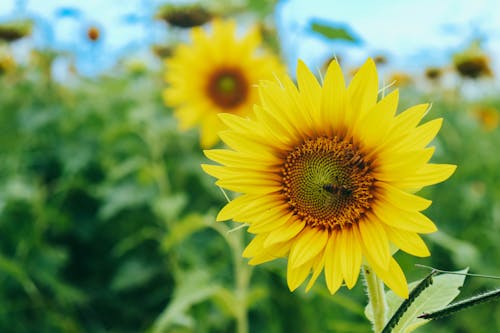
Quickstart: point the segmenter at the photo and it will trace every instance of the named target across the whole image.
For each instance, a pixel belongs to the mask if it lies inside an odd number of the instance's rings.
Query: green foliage
[[[193,213],[203,217],[210,207],[219,205],[219,201],[199,199],[215,197],[206,179],[202,179],[199,167],[202,157],[197,146],[197,138],[179,133],[170,112],[161,105],[161,78],[152,73],[142,76],[104,77],[95,80],[79,80],[72,89],[51,81],[39,67],[19,69],[15,77],[0,77],[2,132],[0,139],[1,155],[0,180],[0,331],[21,332],[134,332],[150,327],[174,293],[175,272],[167,263],[176,261],[177,251],[162,248],[177,220],[187,220]],[[188,267],[195,264],[186,261]]]
[[[428,320],[416,318],[421,314],[434,311],[448,305],[459,293],[465,279],[465,275],[443,274],[432,278],[432,283],[424,289],[404,313],[391,331],[395,333],[409,333],[428,322]],[[388,317],[391,318],[402,304],[404,300],[397,296],[391,291],[387,291]],[[367,306],[365,311],[368,318],[372,321],[373,315],[371,312],[371,307]],[[412,290],[418,286],[421,281],[417,281],[409,284],[409,289]],[[458,273],[467,273],[467,269],[457,272]]]
[[[205,159],[199,147],[196,131],[180,133],[171,111],[161,101],[162,73],[148,70],[140,73],[130,73],[118,68],[113,76],[102,76],[92,80],[75,77],[61,85],[53,81],[46,66],[41,62],[0,77],[0,332],[24,333],[93,332],[234,332],[238,306],[244,304],[249,310],[250,332],[367,332],[371,327],[363,314],[365,299],[361,282],[350,292],[344,287],[333,297],[328,293],[322,276],[309,294],[299,290],[291,294],[286,285],[284,261],[279,260],[250,269],[240,257],[242,249],[238,237],[246,244],[250,238],[244,229],[228,232],[234,225],[214,222],[214,217],[225,201],[224,196],[199,166]],[[425,213],[436,222],[440,233],[424,237],[431,248],[432,257],[420,260],[402,253],[396,255],[411,282],[423,274],[412,265],[422,263],[445,269],[470,266],[472,272],[499,275],[500,251],[499,247],[500,155],[495,153],[500,139],[500,130],[485,131],[469,111],[472,105],[457,95],[448,99],[439,94],[428,96],[404,88],[401,108],[424,101],[435,102],[428,118],[445,117],[444,126],[434,143],[437,163],[458,163],[457,173],[448,181],[418,193],[434,202]],[[437,333],[466,331],[483,333],[500,330],[500,309],[492,306],[471,309],[452,317],[429,322],[423,330]],[[467,280],[462,298],[495,287],[496,281],[473,278]],[[243,267],[247,270],[248,290],[244,297],[237,296],[235,272]],[[410,316],[419,312],[409,311],[400,324],[416,324]],[[500,108],[500,99],[475,102]],[[457,292],[458,280],[447,280],[447,286]],[[390,296],[391,310],[399,304]],[[438,277],[432,286],[440,286]]]
[[[353,43],[360,43],[361,39],[354,34],[347,26],[338,25],[338,24],[325,23],[318,21],[312,21],[310,25],[310,29],[314,32],[329,40],[341,40]]]

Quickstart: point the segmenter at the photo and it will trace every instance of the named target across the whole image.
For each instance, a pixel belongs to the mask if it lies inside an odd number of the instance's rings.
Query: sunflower
[[[89,41],[94,42],[98,41],[100,37],[101,34],[99,28],[98,28],[95,26],[90,26],[87,30],[87,37]]]
[[[218,141],[217,132],[224,128],[217,114],[222,112],[243,115],[251,111],[252,106],[258,99],[257,89],[253,87],[259,80],[272,78],[274,74],[278,74],[282,69],[277,59],[273,56],[264,52],[257,53],[260,42],[260,36],[256,27],[239,40],[235,36],[235,22],[227,21],[214,20],[211,35],[200,28],[194,28],[191,34],[193,45],[181,45],[174,51],[174,55],[166,61],[167,70],[165,78],[169,86],[164,92],[164,100],[167,105],[175,108],[175,115],[179,120],[181,129],[188,129],[200,123],[201,129],[201,145],[206,148],[212,146]]]
[[[435,149],[427,146],[441,128],[442,118],[418,125],[430,106],[426,104],[414,106],[397,115],[398,91],[394,91],[378,101],[378,79],[374,62],[370,59],[359,69],[347,89],[339,65],[335,60],[329,65],[322,87],[304,64],[299,62],[297,71],[298,89],[287,76],[276,82],[263,82],[259,84],[260,101],[251,117],[244,118],[231,114],[220,114],[228,129],[220,133],[220,137],[231,149],[205,150],[206,157],[223,165],[202,165],[205,172],[217,178],[217,185],[228,190],[243,193],[223,208],[217,216],[217,221],[232,220],[249,224],[248,232],[256,234],[243,253],[254,265],[288,256],[287,280],[290,290],[295,290],[313,272],[306,289],[310,289],[323,270],[328,289],[333,295],[344,282],[350,290],[356,283],[364,260],[388,286],[401,297],[408,297],[408,289],[404,273],[391,254],[391,245],[417,257],[429,256],[429,251],[418,234],[436,232],[434,223],[421,213],[432,202],[414,194],[419,188],[444,181],[455,171],[454,165],[428,163]]]

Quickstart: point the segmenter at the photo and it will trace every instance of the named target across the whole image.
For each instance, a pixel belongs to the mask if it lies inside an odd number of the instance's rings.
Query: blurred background
[[[227,200],[198,165],[206,161],[199,146],[198,131],[178,132],[176,119],[162,101],[164,60],[176,45],[189,40],[189,26],[205,24],[215,17],[234,18],[243,29],[257,24],[268,48],[280,56],[293,76],[298,57],[321,73],[330,59],[337,56],[348,78],[369,56],[374,58],[380,71],[381,84],[399,87],[401,95],[400,109],[422,102],[433,102],[427,119],[445,117],[443,128],[434,143],[436,147],[435,162],[458,164],[457,173],[448,181],[420,192],[435,203],[425,212],[438,226],[439,232],[424,237],[433,256],[422,259],[400,253],[396,255],[410,281],[424,277],[428,272],[414,266],[415,262],[451,271],[469,267],[472,273],[500,276],[500,156],[497,151],[500,143],[500,20],[496,1],[379,1],[231,0],[190,2],[150,0],[111,1],[1,0],[0,5],[0,332],[96,332],[235,332],[236,282],[234,270],[241,267],[241,244],[234,239],[250,240],[244,228],[228,233],[233,225],[215,223],[215,215]],[[361,282],[351,291],[343,289],[332,297],[321,282],[306,294],[303,287],[291,294],[286,285],[284,261],[279,260],[246,270],[250,278],[247,299],[250,332],[369,332],[370,326],[364,315],[365,298]],[[497,301],[424,326],[419,332],[500,332],[500,308]],[[459,299],[499,286],[497,280],[467,278]]]

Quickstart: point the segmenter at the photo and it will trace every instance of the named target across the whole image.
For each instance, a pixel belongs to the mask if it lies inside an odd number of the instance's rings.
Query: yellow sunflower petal
[[[260,142],[253,140],[248,139],[247,137],[243,137],[237,133],[232,131],[223,131],[219,133],[219,137],[230,147],[237,151],[244,152],[249,154],[258,152],[261,155],[272,157],[274,156],[272,150],[269,146],[265,146]]]
[[[345,254],[341,252],[341,248],[337,231],[333,232],[330,236],[325,250],[325,278],[328,290],[332,295],[339,289],[342,284],[343,279],[341,263],[341,257],[345,255]]]
[[[384,268],[388,268],[389,263],[391,255],[390,254],[388,239],[382,223],[373,215],[366,219],[359,222],[357,226],[360,232],[361,238],[365,248],[370,249],[369,251],[373,254],[373,259],[380,267]]]
[[[241,41],[238,44],[239,48],[234,49],[234,55],[235,59],[244,59],[246,54],[251,54],[258,46],[261,42],[261,37],[257,27],[252,27],[249,31],[247,35],[242,37]]]
[[[206,173],[211,175],[216,178],[221,179],[229,179],[243,177],[252,178],[264,182],[271,181],[280,181],[279,175],[274,174],[270,173],[264,173],[260,170],[243,169],[239,169],[223,166],[218,165],[202,164],[201,167]]]
[[[258,154],[251,155],[224,149],[213,149],[211,150],[204,150],[204,154],[210,159],[214,161],[229,167],[237,167],[242,165],[242,161],[245,161],[245,165],[255,168],[271,168],[278,165],[283,162],[277,156],[263,155],[256,155]]]
[[[218,136],[217,135],[220,130],[223,129],[223,125],[217,117],[209,115],[209,116],[204,117],[203,123],[202,123],[200,132],[201,132],[200,144],[203,149],[209,148],[213,146],[218,140]]]
[[[418,127],[414,130],[408,133],[405,137],[401,137],[398,141],[394,143],[393,148],[395,150],[402,149],[409,150],[420,149],[428,145],[437,134],[442,125],[443,119],[439,118],[428,122]]]
[[[194,127],[196,123],[200,121],[203,115],[204,108],[199,105],[190,106],[185,106],[177,108],[175,111],[176,116],[179,120],[179,126],[181,130],[186,130]]]
[[[430,159],[435,150],[434,146],[426,149],[394,153],[388,153],[387,152],[379,154],[378,159],[373,164],[374,169],[373,174],[378,180],[390,182],[397,180],[404,179],[406,176],[415,174],[417,170],[423,167]]]
[[[287,281],[290,291],[294,291],[296,288],[302,284],[309,274],[312,266],[313,265],[313,261],[312,260],[299,267],[294,267],[289,263],[288,262],[287,271]]]
[[[323,270],[325,259],[324,260],[325,255],[323,252],[321,255],[317,256],[313,263],[312,269],[313,271],[312,277],[310,279],[306,287],[305,291],[308,292],[314,284],[319,276],[320,274]]]
[[[426,103],[413,106],[405,110],[398,114],[394,120],[393,125],[391,128],[390,137],[398,137],[401,135],[403,135],[412,129],[416,127],[429,110],[430,105]]]
[[[368,59],[362,67],[358,71],[353,78],[347,89],[347,92],[351,107],[350,110],[346,110],[350,125],[351,124],[356,124],[357,120],[363,117],[368,110],[372,108],[376,103],[378,92],[378,77],[375,65],[372,59]]]
[[[283,87],[287,94],[288,101],[287,105],[296,112],[289,112],[295,124],[300,124],[297,128],[298,132],[304,137],[309,137],[314,135],[313,129],[316,127],[313,121],[313,115],[309,114],[309,110],[305,112],[302,111],[306,108],[301,103],[301,99],[297,88],[291,79],[287,77],[280,78],[280,83]]]
[[[263,214],[280,206],[279,204],[282,200],[282,195],[278,193],[272,194],[256,195],[256,199],[254,201],[243,206],[240,205],[240,211],[235,211],[234,218],[235,220],[240,221],[252,223],[252,224],[260,222],[259,219],[262,218]]]
[[[305,226],[305,222],[301,221],[296,221],[292,218],[286,222],[290,222],[276,228],[276,229],[270,232],[269,233],[264,243],[264,246],[267,247],[274,244],[287,241],[293,238],[303,230]]]
[[[270,182],[263,183],[259,180],[247,179],[244,181],[240,181],[237,177],[232,179],[225,179],[216,181],[215,184],[221,187],[231,191],[243,193],[258,194],[267,194],[277,192],[281,190],[280,184],[274,182]]]
[[[216,217],[216,221],[223,221],[232,219],[242,208],[240,207],[245,207],[255,201],[258,197],[254,195],[245,194],[238,197],[227,203],[221,210]]]
[[[252,224],[258,224],[263,222],[268,219],[273,217],[275,218],[281,214],[283,216],[288,215],[292,213],[288,208],[288,204],[285,202],[279,202],[281,199],[279,201],[269,202],[263,202],[262,206],[258,206],[252,205],[253,208],[244,214],[244,215],[249,217],[250,219],[255,220]],[[277,195],[272,195],[277,198],[279,195],[278,193]]]
[[[411,189],[418,188],[439,183],[449,178],[453,174],[456,169],[456,165],[442,164],[428,164],[421,168],[416,175],[397,181],[396,179],[391,183],[395,186],[402,188],[407,188]]]
[[[283,121],[278,120],[262,108],[256,105],[254,108],[254,112],[257,118],[263,125],[266,130],[266,134],[272,139],[268,143],[273,146],[277,149],[283,150],[287,150],[291,143],[292,139],[289,134],[289,129],[285,128]]]
[[[221,62],[227,61],[234,60],[234,50],[237,46],[238,42],[235,38],[236,27],[236,23],[232,21],[223,22],[222,20],[216,19],[213,22],[213,35],[218,37],[215,41],[213,47],[214,51],[213,52],[216,57],[216,61]]]
[[[278,130],[277,135],[281,135],[288,136],[292,143],[299,135],[299,129],[300,127],[292,116],[294,112],[293,106],[287,98],[285,89],[274,82],[263,82],[259,87],[259,91],[261,102],[263,107],[256,110],[258,111],[257,116],[263,113],[261,117],[262,121],[273,123]]]
[[[346,284],[349,289],[353,288],[357,281],[359,274],[362,260],[361,239],[357,230],[358,229],[353,227],[351,228],[344,228],[338,232],[337,241],[338,239],[341,255],[340,262],[343,275]]]
[[[271,246],[262,250],[254,256],[252,258],[249,262],[250,265],[256,265],[271,261],[277,259],[284,257],[287,255],[290,249],[290,243],[286,243],[284,244],[276,244],[275,246]]]
[[[321,91],[321,87],[315,77],[303,62],[299,60],[297,68],[297,80],[300,92],[300,95],[302,104],[305,108],[306,112],[309,112],[312,118],[314,124],[321,124],[320,113]]]
[[[249,229],[248,227],[248,232],[257,234],[270,232],[278,228],[287,223],[292,215],[289,211],[287,214],[287,210],[284,210],[280,207],[271,210],[266,213],[260,220],[261,221],[251,223]],[[263,246],[266,247],[266,244]]]
[[[436,231],[437,229],[433,222],[424,215],[416,211],[406,211],[387,203],[388,204],[380,204],[374,205],[373,211],[380,220],[387,225],[409,231],[421,233],[431,233]]]
[[[359,124],[358,135],[367,147],[373,147],[380,143],[385,137],[397,108],[399,97],[399,93],[397,89],[388,95],[374,106],[365,116]]]
[[[388,183],[382,182],[377,182],[376,186],[380,189],[380,195],[382,199],[391,204],[399,207],[405,210],[412,211],[420,211],[424,210],[430,206],[432,202],[431,200],[428,200],[413,194],[408,193],[393,186]]]
[[[299,237],[298,236],[291,248],[288,265],[294,268],[298,267],[305,264],[306,262],[311,260],[323,250],[325,246],[328,239],[328,232],[326,231],[309,228],[305,228],[301,233]]]
[[[394,243],[398,247],[402,250],[408,253],[418,257],[426,257],[430,255],[430,253],[427,247],[419,235],[413,232],[395,228],[384,224],[384,228],[390,241]]]
[[[332,61],[329,65],[325,76],[321,104],[322,119],[320,124],[323,124],[326,130],[326,134],[332,135],[334,129],[338,128],[344,124],[344,113],[346,89],[342,71],[337,61]]]
[[[405,299],[409,297],[408,285],[404,274],[399,265],[394,258],[390,258],[389,267],[385,269],[375,264],[367,257],[371,267],[375,272],[389,288],[393,290],[398,296]]]
[[[255,135],[261,135],[261,126],[256,123],[248,118],[244,118],[234,114],[228,113],[219,113],[217,116],[222,122],[226,126],[230,129],[235,132],[239,132],[240,136],[243,132],[245,134],[252,133]]]
[[[265,234],[259,234],[254,237],[247,246],[244,250],[242,254],[243,257],[248,258],[254,257],[266,251],[263,250],[264,248],[263,244],[267,235]]]

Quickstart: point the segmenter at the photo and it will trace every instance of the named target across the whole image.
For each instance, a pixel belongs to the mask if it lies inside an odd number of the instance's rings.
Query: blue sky
[[[452,53],[463,48],[477,32],[489,37],[483,46],[493,55],[500,56],[500,18],[498,14],[499,5],[497,0],[442,0],[438,1],[428,0],[411,1],[407,0],[395,1],[389,0],[367,1],[358,0],[344,1],[313,0],[311,1],[289,1],[284,3],[279,13],[279,22],[291,33],[283,34],[282,40],[287,48],[293,50],[294,57],[305,58],[308,63],[319,63],[333,52],[358,64],[368,56],[382,53],[388,55],[392,62],[411,71],[416,70],[423,65],[445,65]],[[363,40],[361,47],[351,47],[341,43],[329,43],[308,33],[307,28],[310,18],[318,18],[334,22],[346,22]]]
[[[368,56],[382,53],[388,55],[394,65],[412,71],[427,65],[442,65],[449,61],[450,54],[466,45],[476,32],[488,37],[484,47],[496,58],[500,58],[500,22],[496,0],[421,0],[417,1],[367,0],[342,1],[314,0],[288,0],[280,2],[276,15],[281,38],[290,66],[294,67],[297,58],[302,58],[311,66],[319,67],[323,61],[334,53],[339,55],[353,65],[360,63]],[[166,1],[154,0],[0,0],[0,21],[21,15],[33,16],[41,27],[34,36],[34,43],[38,46],[49,46],[75,53],[78,67],[83,73],[92,74],[112,66],[119,57],[142,49],[146,51],[149,45],[169,37],[159,23],[149,20],[156,6]],[[363,44],[355,47],[342,43],[331,43],[309,33],[308,25],[311,18],[347,24],[362,38]],[[105,31],[103,38],[96,46],[85,42],[85,31],[89,25],[97,25]]]

